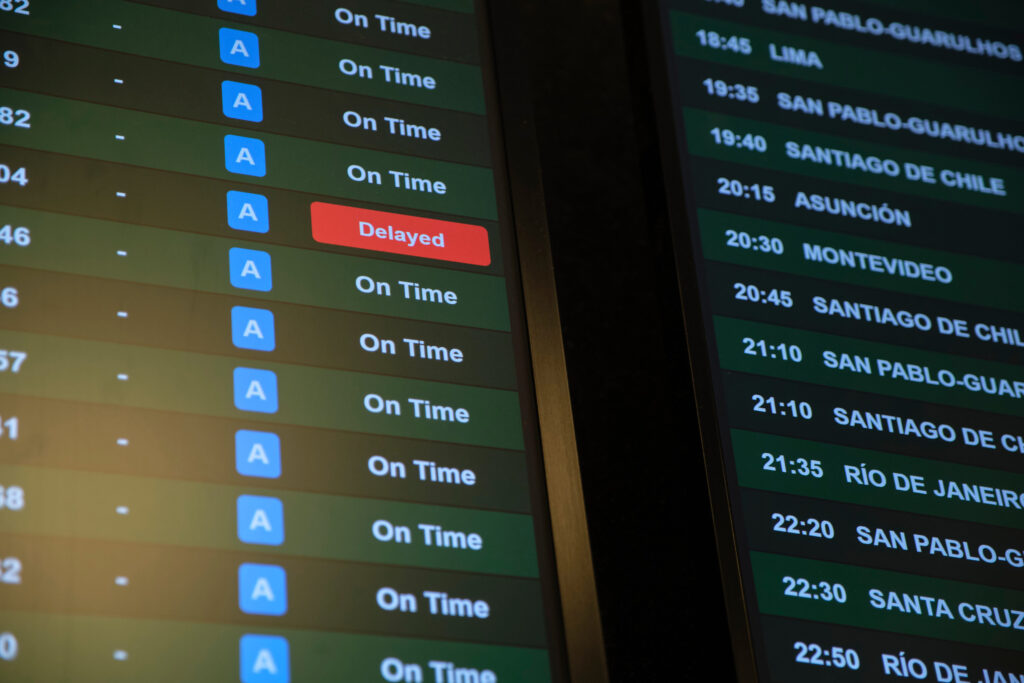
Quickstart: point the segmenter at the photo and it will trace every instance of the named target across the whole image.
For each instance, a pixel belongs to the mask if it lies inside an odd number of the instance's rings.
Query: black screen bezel
[[[687,197],[692,190],[682,169],[682,161],[686,156],[686,145],[678,130],[667,51],[672,46],[667,11],[660,0],[643,0],[635,9],[641,16],[645,46],[649,96],[653,103],[665,191],[664,198],[675,261],[678,285],[698,417],[698,423],[722,582],[736,675],[741,682],[762,680],[758,672],[751,618],[747,608],[747,586],[744,582],[728,485],[727,466],[714,379],[714,355],[709,345],[707,315],[700,297],[698,260],[693,247],[693,234],[696,229]]]
[[[526,329],[517,331],[516,350],[530,360],[528,383],[533,394],[522,397],[524,430],[527,436],[530,479],[536,494],[544,494],[546,500],[533,502],[540,563],[555,570],[557,586],[542,580],[543,593],[550,608],[546,611],[553,674],[575,683],[605,683],[608,676],[575,435],[542,182],[542,166],[534,127],[530,82],[518,41],[522,35],[514,2],[478,0],[484,75],[489,99],[497,103],[496,114],[490,117],[494,154],[494,170],[497,184],[506,189],[507,206],[498,205],[503,219],[514,230],[504,238],[519,267],[506,270],[512,308],[518,308]],[[540,445],[540,458],[530,452],[529,444]],[[526,347],[519,347],[525,337]]]

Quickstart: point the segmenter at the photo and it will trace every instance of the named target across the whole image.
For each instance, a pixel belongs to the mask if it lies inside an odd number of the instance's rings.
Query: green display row
[[[1019,168],[945,156],[814,132],[691,108],[684,108],[688,149],[692,154],[753,166],[768,171],[762,174],[744,172],[742,182],[771,183],[771,172],[780,171],[868,186],[874,188],[1018,213],[1024,212],[1024,173]],[[765,145],[751,148],[741,145],[746,135],[761,136]]]
[[[423,674],[419,680],[430,680],[435,673],[429,662],[452,663],[459,668],[493,672],[495,682],[544,683],[551,680],[549,658],[544,650],[416,639],[284,629],[246,629],[239,626],[98,617],[75,617],[6,611],[0,612],[0,632],[11,634],[17,640],[18,657],[0,661],[0,677],[25,683],[50,683],[67,680],[67,672],[73,672],[76,683],[179,683],[184,680],[196,683],[221,683],[240,680],[240,639],[247,634],[270,634],[288,640],[292,680],[382,681],[382,668],[388,665],[390,671],[406,672],[411,665]]]
[[[543,610],[540,583],[533,579],[278,555],[272,556],[189,547],[8,534],[0,534],[0,544],[5,558],[14,558],[22,565],[18,583],[0,583],[0,597],[5,609],[61,614],[233,624],[251,628],[300,629],[381,634],[539,647],[544,644]],[[269,591],[255,591],[242,566],[266,576],[276,571],[281,577]],[[444,594],[459,601],[444,602]]]
[[[714,325],[721,367],[726,369],[848,389],[1012,415],[1024,416],[1024,374],[1018,366],[934,352],[716,316]]]
[[[415,255],[385,254],[364,243],[363,248],[337,246],[316,241],[313,236],[311,206],[316,202],[408,215],[404,209],[357,200],[339,201],[331,197],[252,185],[234,180],[220,180],[17,147],[0,145],[0,156],[13,168],[46,168],[46,183],[0,184],[0,206],[86,217],[182,232],[234,237],[257,243],[297,247],[360,256],[380,256],[389,260],[426,265],[434,265],[471,272],[501,274],[506,267],[498,222],[473,220],[469,223],[487,229],[491,260],[490,267],[434,259],[437,253]],[[250,217],[247,207],[240,201],[233,203],[230,215],[226,199],[234,192],[259,194],[267,200],[266,233],[243,230],[252,224],[228,223],[233,218]],[[447,215],[416,211],[414,217],[451,220]]]
[[[677,55],[741,67],[764,73],[793,77],[829,84],[841,84],[850,88],[990,115],[994,112],[1013,120],[1024,121],[1024,79],[1002,73],[850,45],[674,11],[670,15],[674,49]],[[749,50],[743,50],[739,38],[749,39]],[[803,51],[803,59],[794,56],[787,48]],[[714,75],[710,72],[694,76],[699,80]],[[813,54],[822,67],[814,66],[809,53]],[[750,85],[764,85],[755,79]],[[717,38],[708,37],[713,31]],[[729,43],[731,36],[738,40]],[[703,39],[697,34],[704,31]]]
[[[179,412],[406,437],[511,449],[523,449],[520,405],[516,392],[268,362],[252,362],[235,358],[90,341],[4,330],[0,338],[0,393]]]
[[[1024,475],[939,461],[847,447],[740,430],[730,430],[739,486],[756,489],[1015,528],[1024,530]]]
[[[1024,651],[1024,592],[988,586],[832,563],[754,552],[751,556],[759,610],[767,614],[915,635]]]
[[[233,14],[231,20],[247,24],[256,30],[263,27],[299,34],[473,64],[480,63],[479,30],[472,0],[438,1],[433,4],[408,0],[347,0],[340,8],[335,0],[305,0],[300,13],[291,4],[260,3],[252,16]],[[132,0],[143,4],[221,19],[228,17],[224,10],[203,0]]]
[[[347,93],[330,91],[250,76],[245,78],[245,84],[260,88],[261,120],[251,121],[227,117],[224,108],[224,82],[237,76],[189,65],[102,50],[97,48],[9,32],[3,40],[5,50],[14,50],[19,56],[19,67],[3,73],[5,87],[167,116],[232,125],[247,130],[272,133],[477,165],[490,165],[491,151],[488,142],[487,120],[484,116]],[[180,89],[167,89],[167,82],[189,83],[189,97],[182,97]],[[96,82],[95,73],[117,73],[119,81]],[[232,114],[248,113],[243,104],[256,105],[246,100],[228,102],[240,106]],[[279,12],[290,13],[288,7],[280,5]],[[202,1],[207,11],[217,9]]]
[[[721,261],[793,274],[1001,309],[1024,312],[1024,300],[1005,283],[1024,280],[1024,266],[1015,263],[982,258],[953,251],[946,252],[830,231],[795,226],[701,208],[698,212],[704,258],[714,261]]]
[[[981,67],[992,66],[1010,71],[1019,68],[1023,56],[1020,40],[1012,30],[1024,17],[1014,3],[1003,0],[986,0],[974,3],[968,8],[946,0],[866,0],[877,7],[848,7],[844,5],[816,5],[770,0],[762,5],[763,14],[777,17],[776,25],[784,30],[792,29],[803,34],[833,35],[837,39],[879,48],[916,53],[920,56],[939,60],[958,57],[961,62]],[[950,19],[967,22],[959,25]]]
[[[66,274],[59,272],[0,266],[0,290],[17,290],[18,304],[0,313],[0,329],[5,329],[202,353],[239,356],[259,362],[263,360],[515,390],[516,384],[512,340],[508,333],[274,302],[268,309],[274,316],[268,329],[254,328],[239,339],[232,321],[254,315],[243,310],[252,302],[234,297]],[[245,341],[274,340],[261,350],[244,350]]]
[[[251,488],[6,465],[0,465],[0,483],[5,491],[20,490],[20,502],[0,510],[0,532],[219,549],[410,566],[536,578],[538,572],[532,518],[526,515]]]
[[[30,15],[6,14],[5,28],[17,32],[166,60],[301,84],[481,114],[486,111],[480,67],[290,33],[235,23],[228,14],[221,20],[119,0],[95,0],[89,3],[34,3]],[[226,38],[219,33],[224,29],[252,32],[258,39],[258,52],[251,42],[246,43],[246,67],[223,62],[222,55],[242,56],[234,47],[234,35]]]
[[[279,246],[242,242],[235,239],[185,233],[101,220],[8,207],[0,207],[0,224],[28,228],[30,245],[0,244],[0,264],[70,273],[168,287],[361,312],[506,331],[510,329],[508,304],[504,279],[493,276]],[[231,269],[231,251],[239,248],[268,254],[271,273],[267,279],[265,269],[259,270],[264,290],[271,279],[269,292],[232,286],[232,274],[240,276]]]
[[[266,489],[310,492],[527,513],[531,510],[525,453],[351,432],[278,425],[270,430],[280,441],[280,477],[260,470],[243,474],[238,470],[238,431],[267,431],[266,425],[247,419],[215,417],[0,394],[0,421],[4,422],[3,463],[8,464],[155,478],[184,479],[212,484],[257,485]],[[16,438],[9,431],[17,423]]]
[[[229,127],[7,89],[0,89],[0,103],[30,113],[29,128],[12,128],[5,131],[5,142],[21,147],[169,171],[391,205],[491,220],[497,219],[494,177],[489,169]],[[26,168],[27,182],[46,182],[46,169]]]

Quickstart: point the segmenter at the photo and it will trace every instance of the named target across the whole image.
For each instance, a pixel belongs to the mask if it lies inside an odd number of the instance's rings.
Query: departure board
[[[945,683],[1002,683],[1024,680],[1024,308],[1024,237],[1024,4],[1010,0],[845,0],[811,3],[776,0],[663,0],[651,14],[654,72],[661,91],[669,197],[677,214],[677,253],[727,592],[738,599],[732,614],[740,679],[778,682],[918,680]]]
[[[367,681],[461,683],[566,681],[561,620],[530,358],[485,2],[457,0],[1,0],[0,5],[0,666],[0,680],[24,683]]]

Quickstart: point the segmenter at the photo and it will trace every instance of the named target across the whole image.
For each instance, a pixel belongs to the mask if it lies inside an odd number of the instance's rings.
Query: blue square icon
[[[268,252],[239,248],[230,248],[229,253],[230,283],[237,288],[265,292],[271,291],[273,285],[271,256]]]
[[[242,683],[290,683],[290,644],[284,637],[252,634],[245,634],[240,640],[240,679]]]
[[[244,495],[237,498],[237,532],[239,540],[247,544],[270,545],[282,545],[285,537],[283,503],[278,498]]]
[[[271,371],[239,367],[234,369],[233,377],[234,383],[234,400],[236,408],[243,411],[273,414],[278,411],[278,394],[276,374]]]
[[[224,115],[230,118],[253,122],[263,122],[262,92],[260,87],[233,81],[222,81],[222,106]]]
[[[281,444],[280,437],[275,433],[246,430],[237,430],[235,437],[236,459],[236,471],[243,476],[273,479],[279,478],[282,472],[281,455]]]
[[[238,572],[239,608],[243,613],[275,616],[283,616],[287,611],[287,580],[285,570],[280,566],[245,563],[240,566]]]
[[[266,173],[266,155],[264,143],[258,139],[232,135],[226,135],[224,139],[225,159],[225,167],[227,171],[237,174],[258,177],[264,177]]]
[[[218,0],[218,7],[220,10],[246,16],[255,16],[257,12],[257,0]]]
[[[270,310],[236,306],[232,310],[232,341],[237,348],[261,351],[273,351],[276,346],[274,320],[274,315]]]
[[[219,33],[220,57],[222,62],[227,64],[255,69],[260,66],[259,40],[256,34],[249,32],[225,28],[220,28]]]
[[[267,233],[269,229],[269,216],[268,201],[266,197],[259,194],[236,191],[228,191],[227,196],[227,206],[228,224],[232,229],[258,233]]]

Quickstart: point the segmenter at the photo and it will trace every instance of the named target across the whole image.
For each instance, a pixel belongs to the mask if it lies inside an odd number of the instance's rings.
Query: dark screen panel
[[[1024,390],[1020,234],[1024,204],[1021,19],[1020,3],[864,2],[827,3],[664,0],[650,23],[661,46],[654,71],[661,74],[671,199],[677,215],[677,245],[711,481],[726,568],[739,567],[725,587],[737,600],[732,614],[740,672],[763,681],[879,680],[1014,681],[1024,672],[1024,594],[1021,590],[1024,471],[1020,461]]]
[[[90,2],[0,2],[0,495],[0,679],[24,681],[509,681],[566,680],[560,611],[514,232],[511,220],[485,4],[466,0],[291,2],[264,0],[106,0]]]

